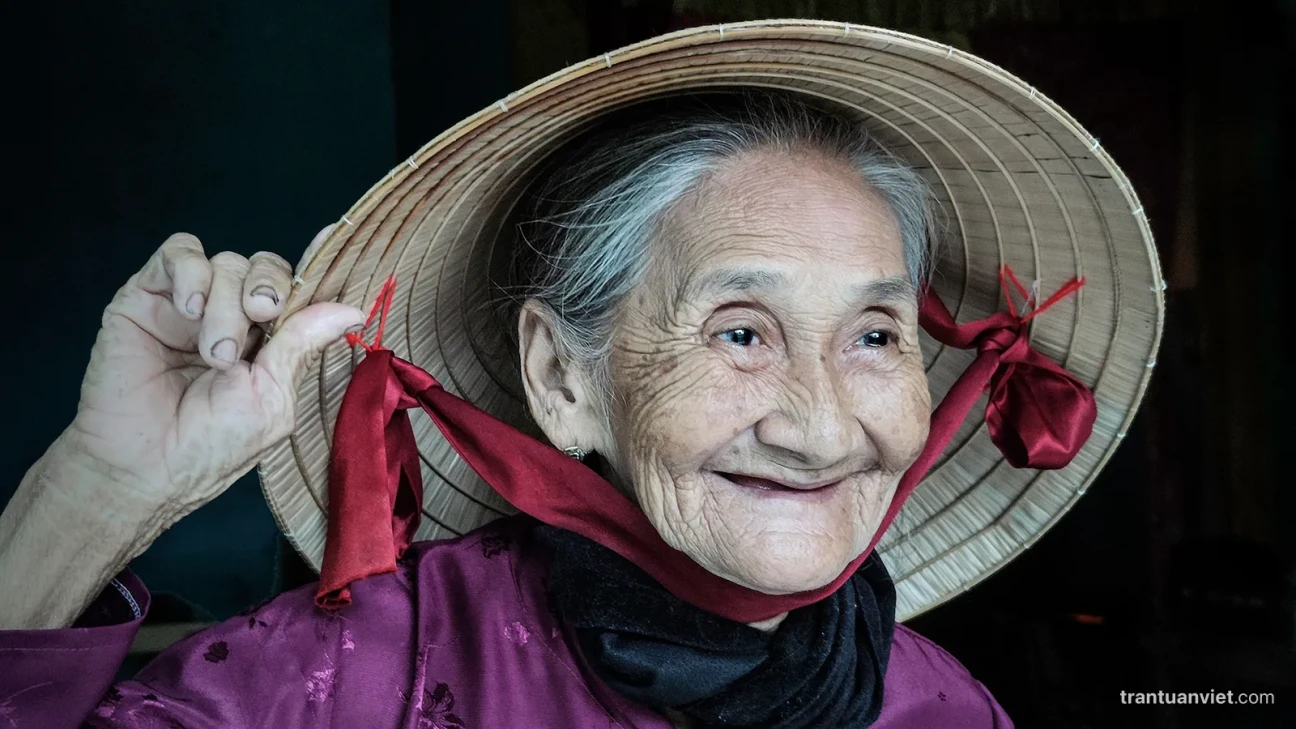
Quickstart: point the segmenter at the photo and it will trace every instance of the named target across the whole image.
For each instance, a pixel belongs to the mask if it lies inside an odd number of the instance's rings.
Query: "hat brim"
[[[897,617],[903,621],[960,593],[998,569],[1035,541],[1081,496],[1123,438],[1151,375],[1163,324],[1163,284],[1148,223],[1126,177],[1093,137],[1036,89],[982,59],[953,48],[897,32],[833,22],[765,21],[688,29],[643,42],[565,69],[505,98],[440,135],[367,192],[308,261],[304,261],[283,317],[319,301],[341,301],[367,310],[388,275],[399,279],[383,344],[438,378],[447,389],[510,423],[529,429],[506,320],[494,308],[488,274],[509,260],[501,232],[529,177],[558,145],[608,112],[663,95],[719,88],[764,87],[804,93],[851,115],[928,179],[949,219],[933,286],[960,322],[982,318],[1002,308],[998,270],[1005,263],[1046,293],[1074,275],[1086,277],[1085,287],[1031,322],[1030,343],[1093,389],[1099,409],[1092,436],[1070,465],[1055,471],[1018,470],[1009,465],[987,435],[983,405],[977,407],[878,545],[898,587]],[[297,425],[290,438],[267,455],[259,469],[265,495],[284,533],[310,565],[320,568],[326,530],[328,461],[337,411],[358,354],[339,342],[310,370],[298,393]],[[513,511],[455,455],[424,413],[411,414],[423,462],[425,493],[420,539],[450,538]],[[972,358],[972,353],[940,346],[924,335],[923,348],[933,402],[938,402]]]

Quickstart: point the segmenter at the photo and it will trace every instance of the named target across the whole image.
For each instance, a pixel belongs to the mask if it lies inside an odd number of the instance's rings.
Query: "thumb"
[[[284,320],[276,329],[273,335],[256,356],[255,362],[273,378],[291,391],[295,389],[297,378],[310,362],[331,344],[339,340],[348,332],[363,327],[366,315],[355,307],[333,302],[321,302],[302,309]]]

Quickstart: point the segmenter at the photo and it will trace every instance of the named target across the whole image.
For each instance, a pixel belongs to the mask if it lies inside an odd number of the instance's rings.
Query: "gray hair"
[[[880,145],[860,124],[814,107],[787,94],[749,91],[675,102],[663,113],[647,113],[641,105],[621,113],[631,121],[604,123],[596,134],[568,147],[563,162],[547,171],[518,230],[522,239],[510,293],[515,304],[534,297],[551,311],[559,355],[590,373],[600,403],[610,405],[609,354],[620,303],[643,280],[654,239],[671,209],[724,161],[753,150],[815,151],[850,164],[887,202],[898,223],[908,274],[916,289],[925,284],[931,264],[935,209],[931,190],[922,176]]]

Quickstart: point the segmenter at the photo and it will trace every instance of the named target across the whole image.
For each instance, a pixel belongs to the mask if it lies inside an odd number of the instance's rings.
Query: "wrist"
[[[153,492],[128,474],[112,469],[88,456],[86,449],[77,447],[72,436],[65,432],[51,446],[33,468],[35,481],[33,498],[49,511],[58,514],[61,519],[118,542],[128,539],[131,544],[141,543],[128,558],[133,558],[175,520],[168,516],[172,510],[165,504],[155,503],[144,495]]]
[[[161,512],[145,513],[127,500],[113,499],[114,485],[96,480],[99,474],[76,459],[67,459],[58,447],[53,447],[30,469],[0,517],[0,629],[39,629],[69,626],[108,582],[153,541],[169,523]]]

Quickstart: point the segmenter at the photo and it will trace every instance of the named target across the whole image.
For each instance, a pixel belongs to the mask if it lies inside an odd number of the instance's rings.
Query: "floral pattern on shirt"
[[[453,711],[455,702],[454,695],[447,684],[438,682],[431,692],[425,689],[419,709],[419,729],[466,729],[466,725]]]
[[[218,641],[209,646],[207,651],[203,656],[206,661],[213,663],[220,663],[228,658],[230,652],[227,642],[223,641]]]
[[[318,670],[310,671],[306,677],[305,684],[308,702],[322,704],[333,697],[335,692],[336,671],[329,656],[325,655],[326,666]]]
[[[505,638],[515,645],[521,647],[528,643],[531,634],[524,624],[518,621],[516,621],[504,627],[504,634]]]
[[[510,536],[499,532],[488,532],[482,536],[481,541],[482,552],[483,556],[489,559],[510,551],[512,540]]]

